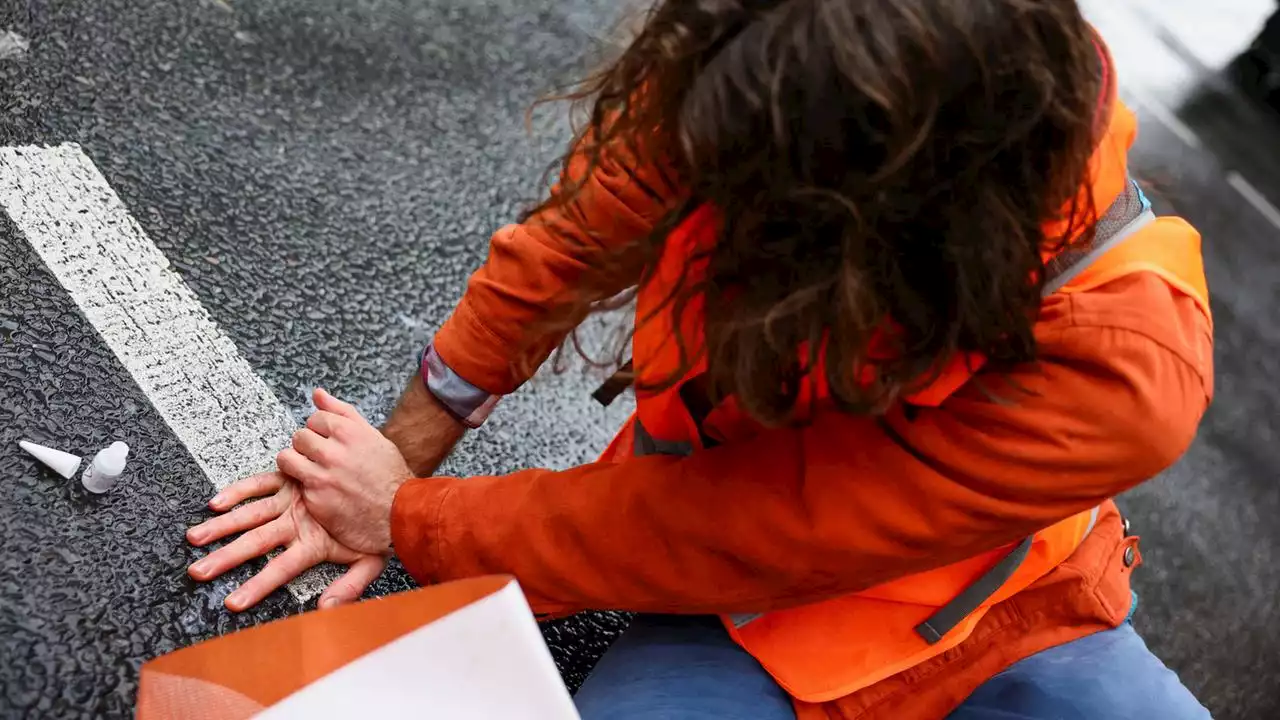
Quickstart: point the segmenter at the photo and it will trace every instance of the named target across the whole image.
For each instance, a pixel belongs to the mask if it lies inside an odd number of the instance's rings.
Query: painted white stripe
[[[245,360],[149,238],[87,156],[74,143],[53,147],[0,147],[0,204],[203,470],[211,484],[219,490],[243,476],[274,468],[275,453],[287,446],[297,423]],[[298,579],[289,587],[301,602],[319,593],[334,571],[327,569]]]
[[[1226,176],[1227,182],[1266,219],[1276,228],[1280,230],[1280,211],[1269,200],[1241,175],[1237,172],[1231,171]]]
[[[1194,131],[1177,117],[1175,113],[1163,104],[1148,95],[1126,88],[1122,93],[1131,97],[1136,103],[1187,145],[1195,150],[1203,147],[1202,141]]]

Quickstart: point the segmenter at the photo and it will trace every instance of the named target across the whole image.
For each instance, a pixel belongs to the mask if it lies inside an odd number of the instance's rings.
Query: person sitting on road
[[[394,553],[420,584],[493,573],[512,573],[541,618],[603,608],[640,613],[575,696],[584,718],[1204,718],[1208,714],[1133,631],[1131,577],[1141,555],[1112,498],[1175,463],[1191,442],[1212,394],[1212,326],[1197,233],[1179,218],[1157,217],[1126,169],[1136,119],[1119,100],[1110,55],[1072,0],[783,0],[658,2],[626,51],[573,94],[591,106],[547,200],[493,237],[490,251],[381,432],[349,405],[317,390],[316,411],[278,458],[279,471],[244,479],[213,498],[214,517],[187,532],[197,546],[249,531],[191,566],[191,575],[205,581],[282,545],[288,548],[227,598],[227,607],[242,611],[320,561],[351,566],[320,598],[321,608],[356,600]],[[611,357],[621,370],[595,394],[604,403],[632,384],[637,408],[599,461],[564,470],[528,469],[497,477],[431,477],[461,436],[532,375],[590,314],[634,303],[634,322]]]

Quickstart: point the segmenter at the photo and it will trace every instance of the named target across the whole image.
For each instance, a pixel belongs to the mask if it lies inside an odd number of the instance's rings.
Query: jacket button
[[[1130,545],[1125,550],[1123,556],[1124,565],[1127,567],[1132,567],[1136,559],[1136,552],[1134,546]]]

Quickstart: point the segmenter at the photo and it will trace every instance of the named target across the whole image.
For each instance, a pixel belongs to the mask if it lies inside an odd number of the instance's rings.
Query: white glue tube
[[[124,470],[129,449],[126,443],[117,441],[107,448],[97,453],[88,467],[83,474],[81,480],[86,490],[96,494],[106,493],[116,482]]]

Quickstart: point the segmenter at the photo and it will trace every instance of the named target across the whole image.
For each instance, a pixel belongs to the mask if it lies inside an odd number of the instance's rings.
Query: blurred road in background
[[[539,115],[529,136],[522,117],[532,99],[588,69],[620,10],[606,0],[18,0],[0,5],[0,147],[76,143],[252,369],[296,421],[306,419],[309,390],[318,384],[354,402],[376,421],[385,416],[426,341],[461,293],[466,276],[484,257],[488,236],[539,193],[538,180],[567,137],[560,115]],[[1217,327],[1217,400],[1192,451],[1180,465],[1122,500],[1145,549],[1137,624],[1150,643],[1219,718],[1280,718],[1280,606],[1280,484],[1280,387],[1280,297],[1280,115],[1246,99],[1221,73],[1276,7],[1271,0],[1090,2],[1083,3],[1116,56],[1123,93],[1143,119],[1134,170],[1155,193],[1159,210],[1185,215],[1204,235]],[[185,567],[199,555],[183,542],[183,529],[202,518],[210,487],[199,464],[111,349],[118,340],[76,308],[79,296],[43,263],[18,221],[0,209],[0,651],[0,717],[131,717],[138,668],[144,660],[220,633],[301,610],[287,591],[245,616],[229,616],[220,601],[247,571],[203,587],[186,579]],[[602,448],[626,409],[603,410],[588,400],[591,378],[545,375],[505,402],[484,430],[472,434],[445,470],[457,474],[497,473],[531,465],[562,467],[590,459]],[[120,438],[135,448],[128,475],[113,493],[96,498],[38,468],[15,444],[25,438],[88,455]],[[547,639],[571,686],[577,683],[625,621],[617,615],[596,614],[548,625]],[[379,594],[408,588],[412,581],[394,569],[374,587]]]

